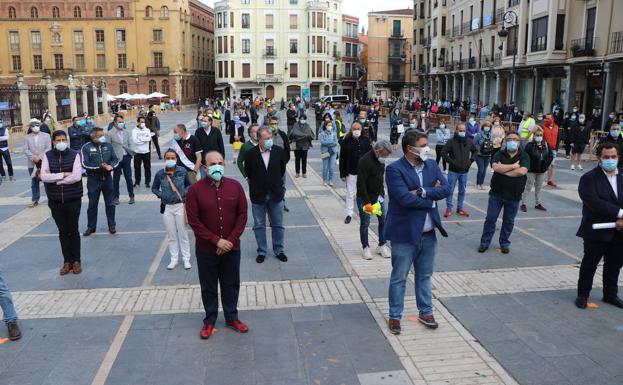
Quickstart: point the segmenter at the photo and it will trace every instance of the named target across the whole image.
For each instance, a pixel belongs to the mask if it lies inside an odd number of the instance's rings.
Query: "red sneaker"
[[[553,180],[549,180],[547,183],[547,185],[548,185],[555,188],[557,187],[557,185]]]
[[[442,215],[446,218],[450,217],[452,215],[452,211],[448,209],[444,212],[444,215]]]
[[[206,340],[213,334],[214,334],[215,329],[214,325],[211,324],[207,325],[204,324],[201,329],[200,334],[200,338]]]
[[[457,214],[461,216],[468,217],[469,217],[469,213],[462,209],[458,210],[457,209]]]
[[[233,321],[228,321],[227,320],[226,325],[236,331],[242,333],[247,333],[249,329],[248,326],[239,320],[235,320]]]

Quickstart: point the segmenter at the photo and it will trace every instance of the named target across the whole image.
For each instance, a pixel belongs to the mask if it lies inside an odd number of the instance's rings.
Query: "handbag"
[[[232,145],[233,150],[238,151],[240,150],[242,146],[242,142],[241,142],[238,140],[237,140],[233,142]]]
[[[298,149],[297,148],[296,142],[291,142],[289,143],[290,151],[294,151]]]
[[[185,207],[184,200],[179,192],[177,188],[173,182],[170,176],[167,174],[166,176],[170,185],[174,192],[175,192],[182,203],[184,207],[184,223],[187,224],[188,224],[187,212],[186,211]]]
[[[324,152],[320,153],[320,159],[324,160],[325,159],[330,157],[330,153],[328,152]]]

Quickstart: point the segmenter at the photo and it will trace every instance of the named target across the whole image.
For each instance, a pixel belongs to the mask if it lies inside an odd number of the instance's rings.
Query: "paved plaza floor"
[[[441,327],[433,332],[415,321],[417,313],[412,282],[408,286],[402,334],[396,337],[386,331],[388,282],[392,263],[376,254],[372,261],[362,260],[357,217],[350,225],[344,225],[344,186],[336,173],[334,189],[322,185],[318,142],[310,152],[307,178],[295,178],[293,159],[288,166],[285,224],[287,264],[269,255],[262,265],[255,263],[256,249],[250,212],[242,242],[240,318],[250,326],[249,334],[238,334],[225,327],[221,313],[215,335],[206,342],[198,338],[203,316],[196,266],[167,271],[169,256],[158,201],[144,186],[136,190],[136,205],[129,205],[124,186],[116,217],[118,234],[108,234],[102,199],[100,203],[97,233],[82,240],[83,274],[60,277],[57,272],[62,262],[56,230],[44,197],[39,207],[29,210],[30,193],[25,160],[19,145],[13,157],[18,181],[0,184],[0,271],[12,290],[24,336],[19,342],[6,342],[6,329],[0,328],[0,385],[134,385],[202,385],[372,385],[503,384],[540,385],[623,384],[623,343],[623,311],[601,302],[601,267],[597,274],[592,299],[595,307],[580,312],[573,304],[582,244],[575,234],[581,213],[577,185],[581,172],[568,170],[569,162],[563,158],[557,161],[559,189],[544,188],[543,202],[548,212],[534,211],[534,195],[530,196],[527,213],[518,214],[510,254],[497,252],[497,234],[488,253],[477,254],[487,203],[487,191],[475,190],[475,169],[471,170],[464,209],[472,214],[467,218],[455,215],[443,221],[450,237],[439,239],[433,285],[435,314]],[[174,123],[186,123],[194,130],[194,112],[172,112],[161,115],[162,147],[167,149]],[[248,187],[231,161],[231,149],[228,145],[226,173]],[[374,220],[369,232],[373,249],[378,241],[378,226]],[[85,230],[87,198],[83,200],[80,230]],[[380,138],[389,137],[388,120],[382,119]],[[164,165],[152,154],[152,174]],[[587,171],[596,164],[586,161]]]

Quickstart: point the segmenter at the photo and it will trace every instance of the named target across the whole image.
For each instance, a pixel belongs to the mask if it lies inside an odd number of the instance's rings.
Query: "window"
[[[125,17],[124,14],[124,7],[122,6],[117,6],[116,9],[116,17],[121,18]]]
[[[516,52],[517,54],[517,48],[516,44],[517,40],[517,35],[518,31],[516,26],[513,26],[508,28],[508,35],[506,41],[507,41],[506,56],[510,56],[515,54]]]
[[[442,16],[441,25],[441,35],[444,36],[446,35],[446,16]]]
[[[36,19],[38,18],[38,9],[35,7],[31,7],[31,18]]]
[[[292,54],[294,54],[298,53],[298,40],[294,39],[290,39],[290,53]]]
[[[242,39],[242,53],[245,54],[249,54],[250,52],[250,39]]]
[[[42,57],[41,55],[33,55],[33,70],[35,70],[39,71],[43,70]]]
[[[156,81],[152,79],[153,80],[149,80],[148,85],[148,91],[150,94],[156,92],[157,90],[157,85]]]
[[[265,4],[270,5],[274,4],[274,0],[265,0]]]
[[[127,55],[124,53],[122,53],[117,55],[117,68],[122,69],[127,69]]]
[[[10,58],[12,58],[11,62],[12,66],[12,71],[18,71],[22,69],[21,60],[21,56],[19,55],[14,55]]]
[[[151,6],[147,6],[145,9],[145,17],[148,18],[153,18],[153,8]]]
[[[55,45],[61,44],[62,42],[61,36],[60,33],[56,32],[52,34],[52,43]]]
[[[119,83],[119,94],[127,93],[128,91],[128,86],[127,81],[123,80],[122,79]]]
[[[351,75],[351,64],[346,62],[344,70],[345,69],[344,73],[346,77],[350,77]]]
[[[74,39],[73,40],[75,49],[80,50],[84,49],[84,36],[83,31],[74,31],[73,34]]]
[[[222,28],[223,24],[222,26],[222,13],[218,12],[220,13],[217,13],[217,26],[218,28]]]
[[[556,23],[555,44],[555,50],[563,50],[564,48],[564,33],[565,15],[563,14],[561,15],[557,15]]]
[[[56,18],[54,19],[60,18],[60,12],[59,8],[55,6],[55,7],[52,8],[52,18]]]
[[[17,31],[9,31],[9,36],[10,50],[14,51],[18,51],[20,48],[20,41],[19,32]]]
[[[546,49],[547,41],[547,29],[548,17],[547,16],[533,20],[532,30],[531,51],[532,52],[542,51]]]
[[[274,15],[270,14],[266,14],[268,15],[265,15],[265,28],[268,29],[273,29],[274,25]]]
[[[96,57],[96,69],[101,70],[106,69],[106,55],[104,54],[97,54]]]
[[[298,4],[298,0],[289,0],[289,3],[292,5],[296,5]]]
[[[392,34],[394,36],[400,36],[401,34],[401,20],[395,20],[393,21]]]
[[[54,61],[55,69],[64,69],[64,65],[63,54],[54,54]]]
[[[234,36],[230,36],[230,53],[234,53]]]
[[[594,7],[587,10],[587,20],[585,36],[586,42],[583,48],[588,49],[594,49],[594,36],[595,30],[596,8]]]
[[[116,32],[116,39],[117,47],[125,47],[126,41],[126,31],[123,29],[117,29]]]
[[[162,29],[154,29],[152,32],[153,42],[158,42],[158,43],[163,41],[163,33]]]
[[[290,15],[289,18],[290,29],[297,29],[298,27],[298,16],[296,15]]]
[[[161,52],[154,52],[153,55],[153,61],[154,67],[163,67],[163,53]]]
[[[16,17],[16,11],[14,7],[9,7],[9,18],[11,19],[15,19]]]
[[[98,18],[102,18],[103,16],[103,10],[101,6],[97,6],[95,9],[95,17]]]
[[[249,29],[250,27],[250,14],[246,13],[243,13],[241,16],[241,25],[243,29]]]
[[[241,0],[241,4],[246,5],[250,4],[250,0]]]
[[[74,14],[74,18],[81,18],[81,8],[79,6],[75,6],[73,10]]]
[[[231,12],[230,15],[230,27],[233,28],[234,28],[234,12]]]
[[[167,79],[163,79],[161,83],[161,92],[164,94],[169,95],[169,82]]]
[[[266,74],[269,75],[273,75],[274,73],[274,63],[266,63]]]
[[[289,67],[290,73],[290,77],[293,78],[297,78],[298,76],[298,63],[290,63]]]
[[[218,76],[219,78],[223,77],[223,63],[222,61],[218,61]]]
[[[167,6],[162,6],[160,12],[160,18],[168,18],[169,16],[169,10]]]
[[[274,40],[272,39],[266,39],[265,41],[266,51],[266,55],[269,56],[273,56],[275,55]]]
[[[242,66],[242,77],[245,78],[250,78],[250,63],[243,63]]]
[[[86,68],[85,62],[85,58],[84,54],[76,54],[75,57],[74,65],[75,69],[80,70],[85,70]]]
[[[104,48],[105,40],[104,30],[97,30],[95,31],[96,39],[96,49],[102,49]]]
[[[433,21],[433,37],[436,37],[437,35],[437,23],[438,19],[436,18],[434,18]]]

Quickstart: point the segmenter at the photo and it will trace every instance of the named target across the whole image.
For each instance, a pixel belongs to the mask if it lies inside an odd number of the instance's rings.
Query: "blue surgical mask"
[[[466,137],[466,132],[464,131],[458,131],[457,133],[459,137],[463,138]]]
[[[408,126],[412,129],[415,129],[416,128],[416,124],[411,124]]]
[[[165,161],[165,166],[170,169],[175,167],[177,162],[175,161],[177,160],[168,159],[166,160]]]
[[[606,159],[601,161],[601,166],[604,171],[608,172],[612,172],[617,169],[618,161],[617,159]]]
[[[534,139],[535,142],[539,143],[543,141],[543,137],[541,136],[535,136]]]
[[[125,123],[123,122],[122,122],[118,124],[118,128],[123,129],[127,128],[126,127]]]
[[[203,122],[203,121],[199,123],[199,126],[202,128],[206,128],[208,127],[208,123],[207,122]]]
[[[620,135],[620,131],[618,130],[612,130],[611,132],[610,130],[610,135],[614,138],[618,138]]]
[[[84,126],[86,125],[86,121],[85,119],[81,119],[77,121],[78,126]]]
[[[272,138],[267,140],[264,143],[264,147],[269,150],[272,148],[273,144],[273,140]]]
[[[178,141],[181,140],[181,136],[179,134],[175,133],[174,134],[174,140]]]
[[[510,141],[506,142],[506,149],[509,151],[513,152],[518,150],[518,143],[515,141]]]
[[[486,126],[482,129],[486,132],[489,132],[490,131],[490,127]]]
[[[217,182],[221,180],[224,174],[224,167],[225,166],[216,164],[217,165],[212,165],[208,167],[208,173],[211,179]]]

